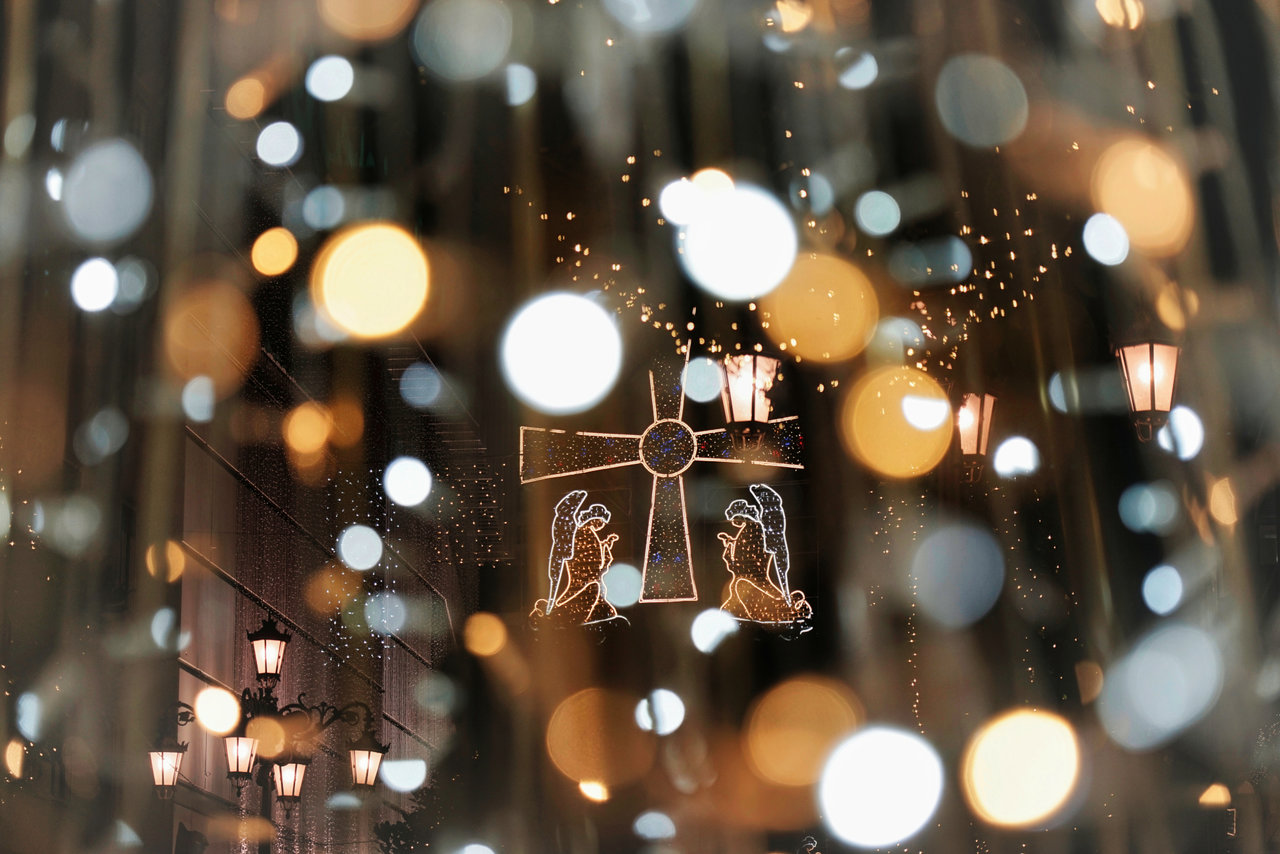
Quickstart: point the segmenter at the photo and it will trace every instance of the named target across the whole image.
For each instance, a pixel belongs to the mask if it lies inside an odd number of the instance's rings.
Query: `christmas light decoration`
[[[766,484],[754,484],[748,487],[755,503],[736,498],[725,511],[725,518],[737,528],[736,534],[718,533],[724,547],[723,560],[731,578],[728,597],[721,607],[737,619],[764,624],[782,625],[808,621],[812,616],[812,608],[802,591],[791,589],[789,581],[789,553],[786,540],[786,520],[781,496]]]

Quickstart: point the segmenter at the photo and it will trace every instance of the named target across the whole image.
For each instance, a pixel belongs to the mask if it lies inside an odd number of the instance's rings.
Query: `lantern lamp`
[[[276,763],[272,767],[272,774],[278,800],[283,804],[288,812],[300,799],[303,780],[311,757],[294,755]]]
[[[228,768],[228,777],[239,791],[252,780],[252,771],[258,753],[259,739],[245,736],[243,727],[235,733],[224,738]]]
[[[771,412],[769,396],[781,360],[756,352],[751,353],[726,355],[722,364],[724,378],[722,397],[727,427],[735,445],[744,448],[760,447]]]
[[[171,738],[166,738],[149,753],[154,786],[157,796],[162,799],[171,799],[178,780],[182,763],[188,744]]]
[[[962,457],[962,480],[966,483],[976,483],[981,477],[984,462],[987,452],[993,411],[996,398],[990,394],[967,393],[962,396],[962,402],[957,412],[957,429]]]
[[[389,749],[389,744],[380,744],[371,730],[366,730],[361,737],[352,743],[349,749],[353,782],[356,787],[371,787],[375,785],[380,764]]]
[[[291,634],[281,629],[275,619],[265,618],[260,629],[247,633],[254,655],[257,679],[265,683],[274,684],[279,681],[286,646],[292,638]]]
[[[1146,342],[1118,347],[1116,353],[1121,365],[1133,421],[1140,441],[1149,442],[1158,430],[1166,423],[1172,404],[1180,350],[1177,346],[1163,343]]]

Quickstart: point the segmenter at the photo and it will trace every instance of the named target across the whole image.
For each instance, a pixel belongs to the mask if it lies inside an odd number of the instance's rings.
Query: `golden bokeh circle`
[[[334,325],[351,335],[361,338],[382,338],[402,330],[418,316],[427,299],[429,273],[426,255],[417,240],[400,226],[383,222],[369,222],[355,225],[334,234],[326,243],[317,257],[311,271],[311,292],[314,303]]]
[[[839,740],[857,728],[863,717],[861,706],[854,694],[844,684],[823,677],[810,675],[790,679],[775,686],[756,700],[748,714],[743,736],[745,754],[753,771],[767,782],[789,786],[811,785],[817,781],[827,756]]]
[[[803,358],[821,361],[841,361],[854,357],[866,347],[879,320],[878,302],[871,282],[865,274],[850,262],[831,254],[801,252],[791,270],[776,289],[761,299],[760,308],[768,317],[766,331],[774,343]]]
[[[987,721],[971,738],[962,757],[962,789],[967,802],[976,815],[988,823],[1008,827],[1027,827],[1041,824],[1050,819],[1070,798],[1079,776],[1080,755],[1078,742],[1072,725],[1060,716],[1044,711],[1019,708]]]
[[[866,373],[851,389],[843,404],[841,418],[841,435],[847,449],[857,460],[884,477],[900,479],[922,475],[936,467],[947,453],[951,441],[954,419],[946,393],[932,376],[913,368],[902,366],[888,366]]]
[[[235,81],[227,90],[224,103],[228,114],[234,118],[243,120],[255,117],[263,110],[266,104],[267,90],[263,82],[255,76],[246,76]]]
[[[324,567],[310,577],[305,584],[304,597],[309,607],[318,614],[331,615],[338,613],[363,591],[363,581],[359,574],[347,568],[339,562],[335,561]]]
[[[475,656],[486,657],[495,655],[505,648],[508,638],[506,627],[495,614],[480,612],[470,616],[464,626],[464,647]]]
[[[274,758],[284,752],[286,745],[286,735],[283,725],[276,717],[265,715],[261,715],[250,718],[246,724],[245,735],[258,740],[258,755],[263,758],[268,759]]]
[[[172,540],[167,540],[163,543],[153,543],[147,547],[144,558],[146,567],[150,575],[171,582],[178,580],[183,574],[185,567],[185,553],[180,544]]]
[[[557,706],[547,726],[546,745],[550,758],[560,772],[573,781],[597,784],[608,789],[638,778],[648,771],[653,761],[655,750],[654,737],[636,727],[633,714],[638,698],[592,686],[568,697]]]
[[[264,276],[278,276],[292,267],[298,256],[298,243],[293,234],[285,227],[273,227],[260,234],[253,244],[251,250],[251,261],[255,269]]]
[[[389,38],[400,32],[411,21],[418,6],[417,0],[318,0],[318,11],[323,22],[333,31],[347,38],[358,41],[377,41]]]
[[[224,281],[214,280],[196,285],[176,299],[167,312],[164,323],[164,343],[169,362],[177,375],[184,381],[206,375],[213,383],[215,396],[221,400],[240,386],[259,353],[259,328],[256,314],[246,295],[234,285]]]
[[[329,413],[325,407],[313,401],[306,401],[296,407],[287,414],[283,423],[283,434],[285,442],[293,452],[304,455],[316,454],[323,450],[329,439],[332,423]]]
[[[1195,204],[1189,179],[1183,165],[1163,148],[1141,138],[1127,138],[1112,144],[1103,153],[1094,168],[1091,184],[1093,200],[1099,210],[1112,216],[1122,224],[1133,247],[1149,255],[1163,257],[1175,254],[1184,248],[1191,234]]]

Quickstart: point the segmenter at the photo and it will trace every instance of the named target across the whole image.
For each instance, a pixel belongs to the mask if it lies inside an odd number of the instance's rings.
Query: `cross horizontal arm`
[[[640,464],[639,444],[641,436],[632,434],[573,432],[521,426],[520,476],[522,483],[604,469]]]
[[[746,450],[734,446],[729,431],[722,429],[695,433],[697,444],[696,460],[701,461],[760,465],[774,467],[802,469],[803,438],[797,417],[793,416],[769,422],[759,447]]]

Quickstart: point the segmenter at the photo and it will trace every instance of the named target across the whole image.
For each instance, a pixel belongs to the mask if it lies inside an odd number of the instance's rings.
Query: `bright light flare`
[[[962,760],[963,793],[971,809],[987,823],[1007,827],[1024,828],[1044,824],[1065,804],[1075,789],[1080,763],[1080,750],[1074,730],[1064,718],[1047,712],[1026,709],[1010,711],[987,722],[970,739]]]
[[[367,339],[385,338],[402,330],[416,319],[427,301],[429,285],[429,270],[427,258],[417,240],[403,228],[387,222],[367,222],[348,227],[330,237],[317,257],[311,271],[311,293],[316,306],[339,328],[356,337]]]
[[[589,409],[605,397],[614,385],[621,367],[622,342],[615,318],[589,298],[566,292],[554,292],[531,300],[520,308],[505,330],[501,345],[501,363],[508,386],[521,401],[533,408],[549,414],[571,414]]]
[[[217,735],[226,735],[239,725],[241,712],[239,701],[233,693],[221,687],[211,686],[203,689],[197,694],[193,707],[197,721],[208,731]]]

